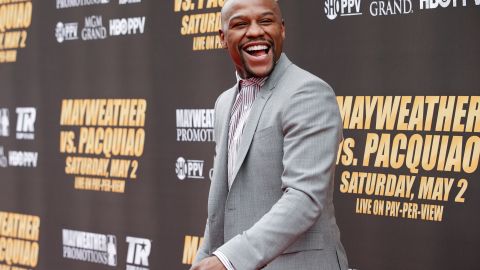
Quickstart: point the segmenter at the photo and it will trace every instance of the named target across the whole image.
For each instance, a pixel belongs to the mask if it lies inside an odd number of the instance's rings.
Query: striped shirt
[[[240,79],[237,73],[237,78],[239,91],[237,94],[235,101],[232,108],[229,126],[228,141],[228,185],[230,190],[234,180],[233,177],[235,163],[237,159],[238,150],[245,125],[254,101],[260,89],[264,84],[268,77],[258,78]]]

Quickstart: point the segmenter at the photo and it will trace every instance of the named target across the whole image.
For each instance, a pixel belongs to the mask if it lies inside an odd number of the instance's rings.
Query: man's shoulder
[[[229,88],[223,91],[219,96],[220,97],[228,95],[237,90],[237,84],[232,85],[230,88]]]
[[[233,85],[233,86],[225,90],[218,96],[217,100],[219,100],[227,98],[227,96],[231,96],[233,93],[234,92],[237,90],[237,86],[235,85]]]
[[[236,85],[235,85],[230,88],[226,90],[223,91],[217,98],[215,104],[215,109],[218,109],[218,106],[220,106],[228,104],[228,102],[233,96],[237,88]]]
[[[292,63],[284,74],[279,82],[280,87],[288,88],[290,92],[293,91],[305,88],[306,86],[310,86],[314,89],[320,91],[325,91],[333,93],[333,88],[327,82],[316,75]]]

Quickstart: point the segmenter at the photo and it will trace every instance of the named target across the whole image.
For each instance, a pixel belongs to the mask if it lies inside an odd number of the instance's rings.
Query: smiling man
[[[237,83],[218,98],[215,107],[215,151],[214,170],[208,202],[208,217],[203,241],[191,270],[235,269],[240,270],[268,269],[277,270],[322,270],[347,269],[347,260],[334,215],[333,198],[333,184],[336,155],[342,136],[342,124],[334,93],[329,85],[317,77],[292,64],[282,51],[285,34],[285,27],[279,5],[275,0],[228,0],[222,10],[222,28],[219,33],[224,46],[228,51],[236,69]]]

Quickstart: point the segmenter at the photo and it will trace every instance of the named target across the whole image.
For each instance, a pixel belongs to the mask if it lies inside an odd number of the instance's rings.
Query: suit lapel
[[[217,104],[217,109],[215,117],[218,117],[219,121],[217,122],[220,128],[219,137],[215,139],[218,147],[214,173],[214,175],[210,193],[209,200],[211,199],[213,203],[209,203],[209,208],[214,207],[208,211],[211,213],[223,214],[225,200],[228,193],[227,167],[228,157],[228,135],[230,116],[230,112],[238,90],[237,85],[225,93],[225,98],[219,101],[222,104]]]
[[[249,149],[254,135],[264,108],[273,91],[272,91],[275,87],[287,68],[291,63],[283,52],[280,58],[276,65],[274,70],[265,84],[261,89],[259,93],[252,106],[250,113],[246,122],[239,146],[238,153],[234,168],[233,176],[234,182],[240,168],[244,161]],[[228,139],[228,131],[226,136]]]
[[[238,150],[237,158],[235,163],[233,175],[233,179],[235,179],[249,149],[256,129],[261,115],[265,106],[267,101],[271,95],[273,91],[265,91],[266,89],[262,87],[259,94],[252,105],[252,106],[242,134],[240,144]]]
[[[222,128],[221,130],[220,137],[218,142],[219,146],[217,155],[220,155],[218,160],[222,163],[219,168],[222,168],[223,175],[222,173],[221,177],[226,179],[227,175],[228,159],[228,139],[229,125],[232,107],[234,103],[238,89],[238,85],[228,91],[226,98],[227,106],[223,106],[222,105],[223,109],[217,113],[222,116],[222,118],[219,124],[220,124]]]

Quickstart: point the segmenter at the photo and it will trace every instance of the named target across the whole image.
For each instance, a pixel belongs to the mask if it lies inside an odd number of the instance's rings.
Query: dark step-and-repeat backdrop
[[[0,270],[123,269],[188,269],[201,242],[206,218],[206,205],[213,164],[213,107],[217,96],[235,82],[234,68],[217,35],[224,0],[0,0]],[[344,139],[339,148],[335,184],[336,213],[351,268],[361,270],[410,269],[480,269],[480,174],[478,169],[480,150],[480,0],[281,0],[287,31],[285,51],[292,61],[324,79],[334,87],[344,123]]]

